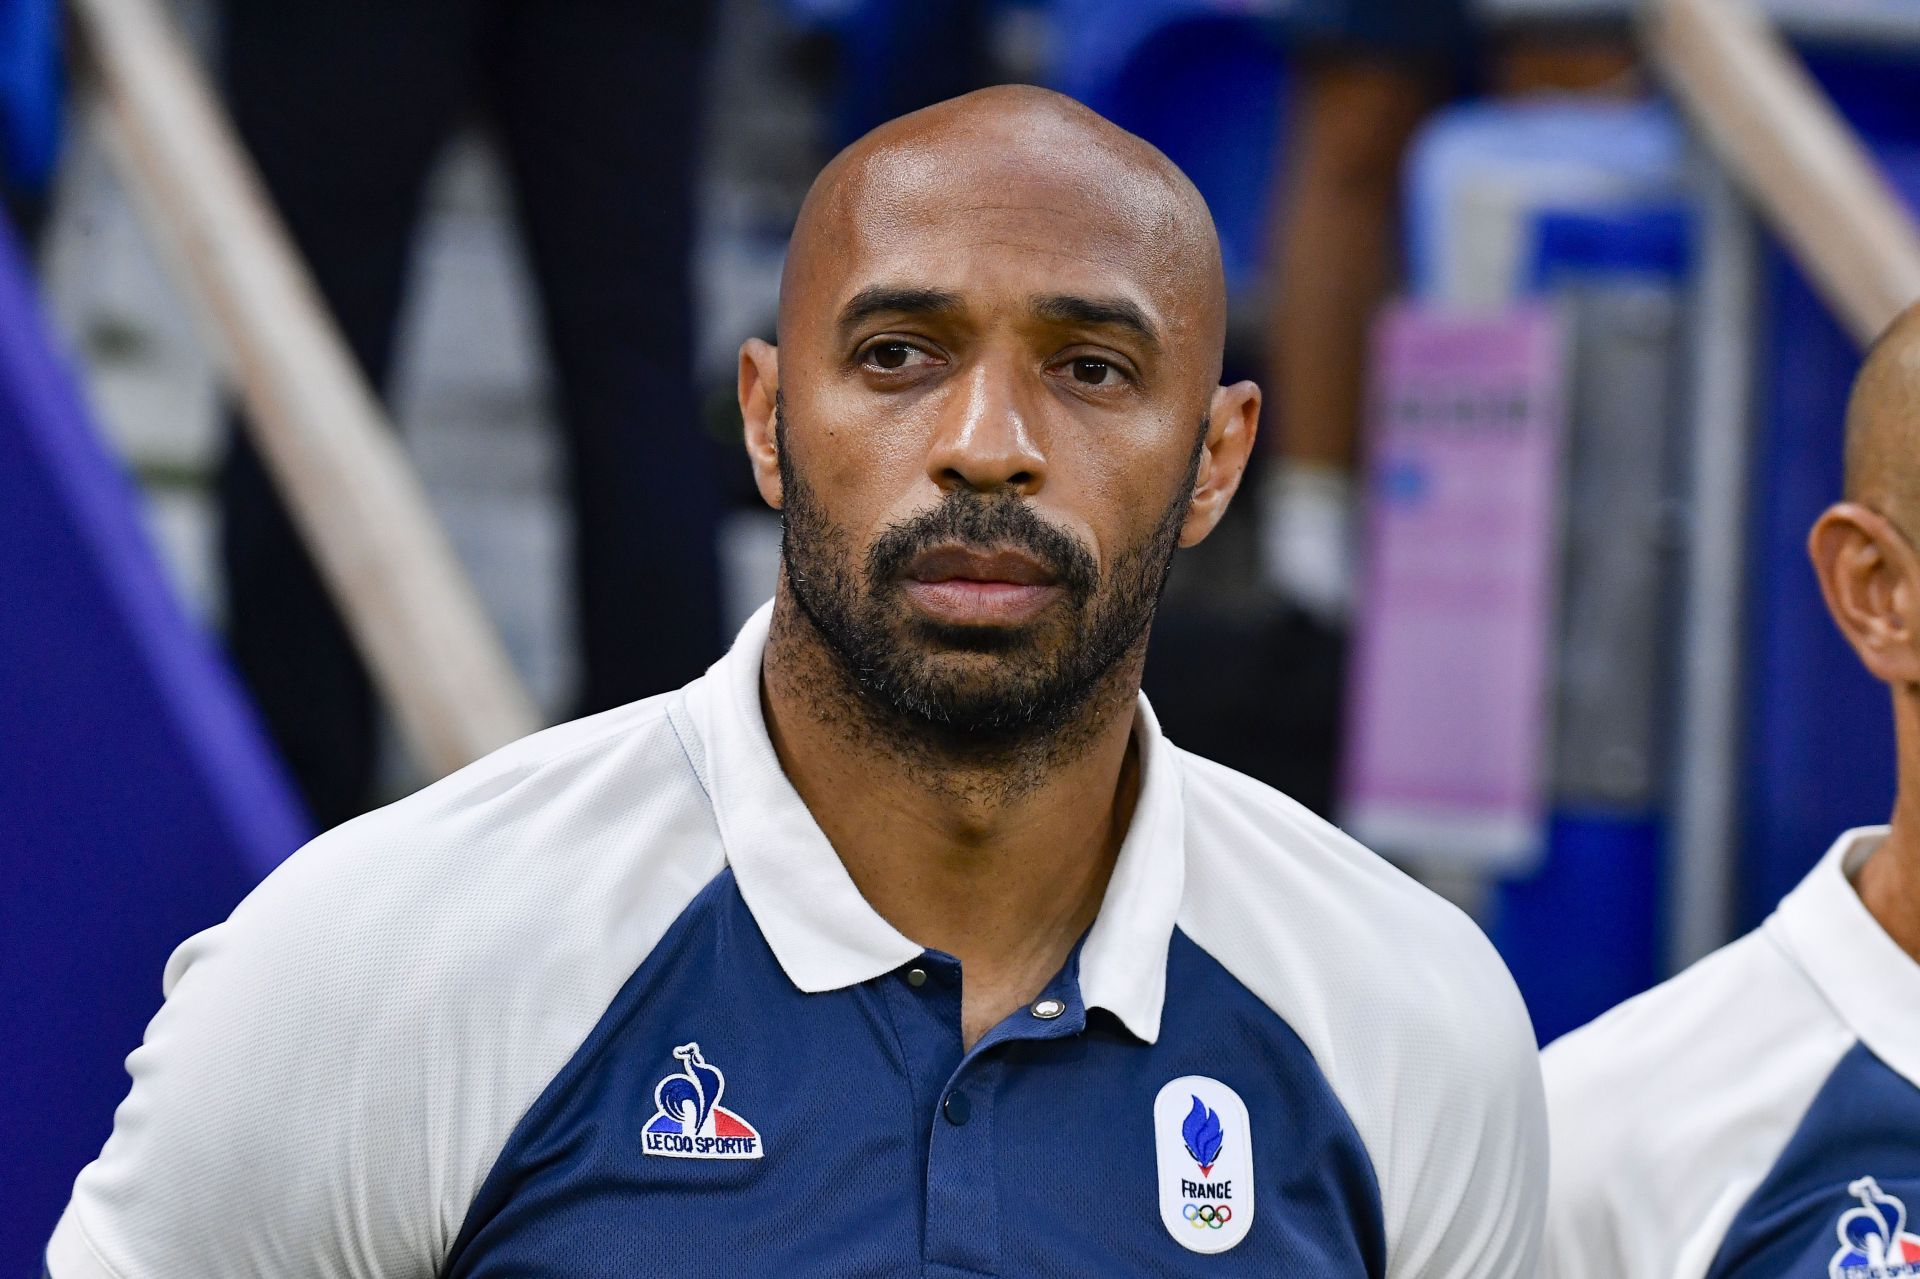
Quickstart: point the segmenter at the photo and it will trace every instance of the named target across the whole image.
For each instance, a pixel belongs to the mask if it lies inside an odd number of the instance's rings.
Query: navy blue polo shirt
[[[1760,929],[1548,1049],[1546,1060],[1554,1143],[1547,1273],[1557,1279],[1785,1279],[1920,1279],[1920,970],[1865,909],[1852,878],[1887,836],[1885,826],[1848,831]]]
[[[55,1279],[108,1275],[663,1276],[722,1266],[733,1276],[1148,1275],[1531,1276],[1544,1180],[1543,1116],[1529,1028],[1510,981],[1474,925],[1283,796],[1166,743],[1144,698],[1136,711],[1142,791],[1097,920],[1040,996],[963,1050],[961,963],[903,937],[865,902],[778,764],[759,709],[765,609],[716,668],[684,690],[534,736],[398,804],[324,835],[284,865],[222,925],[183,944],[166,971],[166,1001],[128,1065],[135,1084],[101,1156],[83,1172],[47,1255]]]

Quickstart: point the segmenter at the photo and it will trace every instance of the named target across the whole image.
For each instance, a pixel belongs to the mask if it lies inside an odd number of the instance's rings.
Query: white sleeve
[[[618,755],[588,749],[527,768],[509,751],[323,836],[285,862],[219,926],[186,941],[167,964],[163,1005],[127,1064],[133,1083],[102,1154],[82,1172],[47,1252],[52,1279],[426,1279],[439,1271],[512,1128],[581,1043],[672,921],[724,865],[710,811],[673,736],[621,719]],[[623,796],[652,795],[652,835],[636,845]]]
[[[268,878],[224,923],[185,941],[170,958],[163,980],[164,1003],[126,1064],[133,1083],[100,1156],[83,1170],[47,1251],[52,1279],[157,1279],[262,1275],[367,1279],[427,1279],[445,1252],[451,1204],[437,1201],[448,1147],[432,1140],[435,1122],[452,1116],[433,1085],[438,1059],[419,1038],[432,1024],[419,1016],[422,976],[376,939],[384,887],[370,859],[331,856],[357,822],[309,846]]]
[[[1817,1091],[1854,1040],[1818,992],[1760,932],[1716,952],[1683,973],[1553,1043],[1543,1055],[1553,1145],[1543,1273],[1550,1279],[1697,1279],[1708,1272],[1732,1221],[1785,1147]]]
[[[1475,980],[1432,983],[1421,995],[1425,1015],[1393,1059],[1398,1082],[1385,1136],[1373,1139],[1387,1165],[1380,1170],[1390,1246],[1388,1279],[1537,1279],[1548,1172],[1547,1119],[1537,1052],[1530,1021],[1512,980],[1478,928],[1464,921],[1459,943],[1444,960]]]

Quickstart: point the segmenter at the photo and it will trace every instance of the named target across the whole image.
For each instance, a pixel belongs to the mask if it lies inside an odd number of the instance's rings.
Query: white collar
[[[761,711],[761,665],[772,613],[769,602],[746,623],[728,654],[687,689],[687,707],[705,748],[710,794],[726,856],[746,904],[790,981],[808,994],[837,989],[873,979],[922,955],[923,948],[897,931],[868,904],[780,766]],[[1165,991],[1168,948],[1184,885],[1184,809],[1178,761],[1143,695],[1138,702],[1135,731],[1142,769],[1139,798],[1097,919],[1081,948],[1079,971],[1083,1001],[1114,1013],[1138,1039],[1156,1041]]]
[[[1849,1029],[1884,1063],[1920,1087],[1920,965],[1904,952],[1865,907],[1854,886],[1853,876],[1889,834],[1886,825],[1849,830],[1837,840],[1814,870],[1783,901],[1765,925],[1810,978]]]

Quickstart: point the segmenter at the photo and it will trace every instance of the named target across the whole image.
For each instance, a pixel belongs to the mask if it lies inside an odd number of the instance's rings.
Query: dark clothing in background
[[[355,354],[377,386],[385,386],[424,184],[442,146],[477,108],[498,137],[512,178],[557,379],[573,519],[582,679],[576,710],[583,714],[676,687],[697,675],[721,650],[714,528],[720,507],[710,448],[698,429],[691,380],[690,244],[693,171],[709,31],[708,3],[693,0],[227,0],[224,72],[235,122]],[[221,478],[232,653],[322,828],[372,805],[376,707],[365,670],[252,446],[236,431]]]
[[[1398,59],[1450,63],[1470,59],[1479,33],[1470,11],[1470,0],[1301,0],[1297,7],[1288,11],[1287,24],[1292,37],[1306,48]]]

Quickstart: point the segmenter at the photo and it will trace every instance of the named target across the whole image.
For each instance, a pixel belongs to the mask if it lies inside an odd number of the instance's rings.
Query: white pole
[[[1749,197],[1796,256],[1827,302],[1859,341],[1868,343],[1920,295],[1920,233],[1860,142],[1791,51],[1748,0],[1651,0],[1644,14],[1642,37],[1670,88]]]
[[[1743,760],[1740,748],[1748,505],[1753,449],[1753,328],[1759,240],[1749,208],[1729,177],[1715,171],[1705,186],[1700,260],[1693,304],[1692,378],[1688,391],[1691,437],[1688,452],[1688,533],[1685,559],[1674,831],[1669,873],[1668,963],[1677,970],[1721,945],[1732,936],[1739,842],[1738,807]]]

